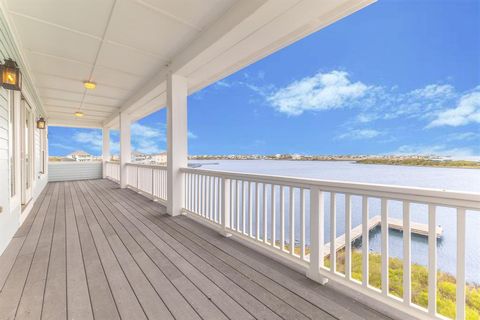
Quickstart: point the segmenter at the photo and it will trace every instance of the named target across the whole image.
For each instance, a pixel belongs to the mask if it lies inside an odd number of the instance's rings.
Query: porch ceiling
[[[165,106],[165,76],[168,71],[177,72],[189,78],[189,91],[192,93],[233,72],[365,6],[374,1],[338,0],[201,0],[85,0],[81,1],[65,0],[0,0],[11,24],[42,103],[47,112],[50,125],[116,126],[118,111],[130,112],[135,120]],[[87,90],[82,86],[86,79],[97,83],[96,90]],[[84,117],[76,118],[73,114],[77,111],[84,112]]]

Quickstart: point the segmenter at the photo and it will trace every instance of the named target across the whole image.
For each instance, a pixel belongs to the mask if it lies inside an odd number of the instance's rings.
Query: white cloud
[[[220,80],[215,83],[218,87],[226,87],[228,88],[232,86],[233,85],[229,82],[225,80]]]
[[[102,139],[102,133],[98,130],[87,131],[79,131],[75,132],[73,136],[73,140],[77,142],[82,144],[86,144],[91,148],[98,151],[102,149],[103,140]]]
[[[411,95],[422,98],[433,99],[439,98],[444,99],[446,98],[455,96],[455,91],[454,87],[448,84],[431,84],[422,88],[411,91]]]
[[[437,114],[435,118],[427,127],[429,128],[441,126],[453,126],[455,127],[469,124],[470,123],[480,123],[480,89],[478,88],[472,92],[468,93],[464,95],[460,98],[456,107],[447,109],[442,111]]]
[[[103,140],[102,134],[100,130],[94,130],[90,131],[85,131],[75,132],[73,136],[73,140],[81,144],[86,145],[84,148],[90,148],[98,152],[102,150]],[[110,140],[110,151],[114,154],[119,152],[119,143],[114,141]]]
[[[67,145],[60,143],[49,143],[50,148],[51,147],[54,147],[63,149],[68,150],[73,150],[73,147],[71,145]]]
[[[453,86],[446,84],[430,84],[421,88],[415,89],[408,92],[399,92],[397,87],[388,88],[382,87],[376,87],[369,96],[369,104],[361,103],[366,107],[361,117],[357,119],[360,123],[363,120],[391,120],[399,118],[418,119],[420,120],[425,119],[427,120],[432,118],[434,114],[456,99],[458,95]]]
[[[445,140],[450,142],[453,141],[469,141],[477,139],[480,141],[480,132],[477,133],[473,132],[455,132],[457,133],[453,133],[449,134],[442,139],[446,139]]]
[[[470,148],[451,148],[444,145],[431,145],[427,146],[423,145],[404,145],[399,147],[396,151],[390,153],[392,154],[401,155],[426,155],[447,156],[463,158],[478,156],[478,154],[475,154],[474,150]]]
[[[141,123],[136,122],[131,125],[131,133],[132,137],[153,138],[159,139],[162,141],[166,141],[165,129],[162,125],[157,128],[152,127],[140,124]]]
[[[131,137],[132,149],[139,152],[149,154],[159,153],[165,151],[167,138],[166,133],[166,126],[162,123],[158,123],[153,126],[146,125],[136,122],[131,125]],[[114,155],[119,152],[119,143],[111,141],[111,151]],[[118,130],[112,130],[111,134],[117,141],[120,137]],[[199,137],[189,130],[188,135],[189,139],[195,139]],[[99,145],[101,149],[101,132],[99,136]],[[91,137],[92,141],[98,137]]]
[[[161,144],[166,142],[165,127],[160,125],[157,127],[153,127],[141,124],[137,122],[131,125],[131,131],[132,149],[144,153],[150,154],[154,153],[158,153],[164,151],[160,146]]]
[[[307,77],[294,82],[283,88],[278,89],[267,96],[267,100],[277,111],[291,115],[299,115],[308,110],[314,111],[340,108],[345,107],[350,103],[365,96],[369,87],[361,82],[352,82],[349,78],[349,74],[344,71],[333,70],[327,73],[318,73],[311,77]]]
[[[337,136],[336,138],[339,139],[362,140],[367,139],[371,139],[379,136],[383,134],[383,132],[372,129],[354,129],[349,131],[348,131]]]

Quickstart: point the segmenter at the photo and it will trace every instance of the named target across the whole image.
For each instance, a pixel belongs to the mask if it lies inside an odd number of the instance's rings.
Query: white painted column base
[[[310,270],[309,269],[306,273],[306,276],[310,279],[314,281],[323,285],[324,285],[328,283],[328,278],[321,276],[318,272],[314,272]]]

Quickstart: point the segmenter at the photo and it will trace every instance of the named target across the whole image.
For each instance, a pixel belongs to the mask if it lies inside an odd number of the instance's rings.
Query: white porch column
[[[125,113],[121,112],[120,115],[120,188],[126,188],[127,184],[127,168],[126,164],[131,161],[131,135],[130,130],[131,120],[129,115]]]
[[[106,162],[110,160],[110,138],[109,133],[110,135],[110,129],[107,127],[103,127],[102,130],[103,141],[102,150],[102,155],[103,171],[103,175],[102,173],[104,180],[106,177]]]
[[[181,214],[184,196],[184,182],[183,175],[179,169],[188,165],[188,148],[187,144],[188,140],[187,119],[187,98],[188,92],[187,79],[181,76],[174,74],[169,74],[167,78],[167,136],[167,212],[173,216]]]

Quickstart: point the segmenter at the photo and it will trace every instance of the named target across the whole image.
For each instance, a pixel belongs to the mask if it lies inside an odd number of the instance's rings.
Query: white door
[[[21,141],[22,144],[21,149],[21,157],[22,163],[21,167],[22,183],[22,204],[26,204],[31,200],[32,181],[33,169],[32,165],[33,161],[33,126],[33,121],[31,109],[27,102],[23,98],[22,103],[21,132],[22,136]]]

